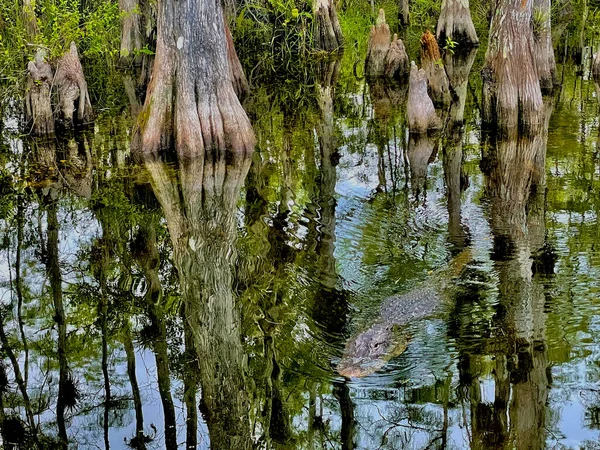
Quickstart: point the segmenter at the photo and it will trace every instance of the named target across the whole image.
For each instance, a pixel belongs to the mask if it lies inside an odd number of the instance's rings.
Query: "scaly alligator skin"
[[[441,271],[422,286],[400,295],[391,296],[384,300],[380,308],[378,319],[371,327],[349,340],[346,345],[342,358],[337,367],[337,372],[341,375],[348,378],[358,378],[366,376],[380,370],[390,359],[403,353],[407,347],[411,336],[405,331],[406,326],[413,322],[433,315],[447,296],[446,287],[447,283],[452,277],[456,277],[472,257],[469,250],[463,250],[449,265],[448,269]]]

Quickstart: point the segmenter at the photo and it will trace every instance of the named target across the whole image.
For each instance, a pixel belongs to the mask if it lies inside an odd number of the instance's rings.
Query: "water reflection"
[[[595,102],[547,102],[544,123],[530,135],[479,136],[476,102],[467,88],[475,54],[454,54],[445,61],[453,96],[442,134],[414,137],[406,133],[405,94],[395,86],[372,81],[353,92],[343,61],[324,61],[300,89],[307,106],[301,110],[268,94],[252,97],[249,106],[259,142],[255,154],[168,160],[149,154],[139,166],[127,152],[127,116],[100,121],[95,131],[54,141],[22,140],[6,131],[0,153],[1,294],[0,323],[0,420],[6,448],[345,448],[509,448],[584,447],[598,438],[598,350],[597,253],[593,247],[597,234],[596,117]],[[434,281],[465,248],[473,255],[452,285],[453,295],[402,331],[405,345],[369,376],[344,380],[336,371],[347,341],[372,326],[386,298]]]

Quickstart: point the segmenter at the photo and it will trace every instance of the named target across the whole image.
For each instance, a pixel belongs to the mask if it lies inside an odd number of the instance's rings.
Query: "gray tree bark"
[[[534,133],[538,130],[542,122],[543,106],[540,85],[534,56],[535,50],[531,19],[533,2],[517,0],[499,0],[492,20],[488,46],[484,68],[482,72],[483,84],[482,111],[483,121],[487,126],[503,130],[519,127],[523,130],[530,130]]]
[[[471,16],[469,5],[469,0],[443,0],[441,10],[440,16],[438,20],[436,34],[437,40],[444,46],[447,39],[454,41],[458,44],[459,49],[477,46],[479,42]]]
[[[172,0],[158,0],[158,6],[156,55],[151,82],[148,87],[145,104],[137,120],[133,149],[139,153],[152,153],[162,150],[174,149],[180,157],[202,157],[206,154],[223,152],[244,153],[252,150],[255,142],[253,130],[234,90],[227,49],[227,41],[221,0],[191,0],[183,3]]]
[[[315,24],[314,41],[315,49],[328,52],[332,52],[343,49],[344,43],[343,36],[339,22],[335,5],[334,0],[313,0],[313,18]]]

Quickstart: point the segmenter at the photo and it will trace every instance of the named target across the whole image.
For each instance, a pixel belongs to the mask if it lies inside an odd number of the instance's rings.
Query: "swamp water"
[[[549,121],[530,139],[487,137],[478,127],[479,70],[474,67],[466,94],[465,124],[451,123],[440,136],[408,137],[402,103],[406,92],[350,78],[348,67],[336,83],[335,67],[301,88],[301,96],[261,89],[246,103],[258,138],[256,152],[247,159],[204,165],[203,184],[196,166],[178,168],[157,161],[138,164],[129,155],[131,118],[126,107],[122,114],[102,114],[94,128],[69,139],[42,141],[19,138],[14,120],[5,117],[0,154],[1,328],[0,413],[10,426],[4,437],[24,448],[60,448],[57,442],[66,436],[71,448],[184,448],[195,440],[198,448],[223,448],[228,435],[250,435],[259,448],[297,449],[556,448],[600,448],[600,258],[599,239],[600,177],[598,108],[592,83],[575,76],[575,68],[566,67],[562,91],[546,105]],[[380,369],[360,378],[344,378],[336,371],[347,341],[377,321],[383,299],[449,275],[443,268],[467,248],[472,258],[445,282],[451,288],[434,313],[394,332],[405,348],[391,349]],[[212,393],[210,401],[202,401],[202,390]]]

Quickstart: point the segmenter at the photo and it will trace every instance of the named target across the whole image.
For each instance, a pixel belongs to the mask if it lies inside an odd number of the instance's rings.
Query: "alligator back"
[[[429,317],[434,314],[447,294],[448,281],[458,276],[471,259],[471,252],[469,248],[461,252],[449,263],[447,267],[437,272],[425,283],[420,287],[399,295],[394,295],[385,299],[381,304],[379,316],[376,321],[371,327],[350,339],[347,343],[341,360],[337,367],[338,373],[343,376],[352,378],[363,377],[375,372],[383,367],[390,358],[400,355],[406,350],[410,337],[405,328],[413,322]]]

